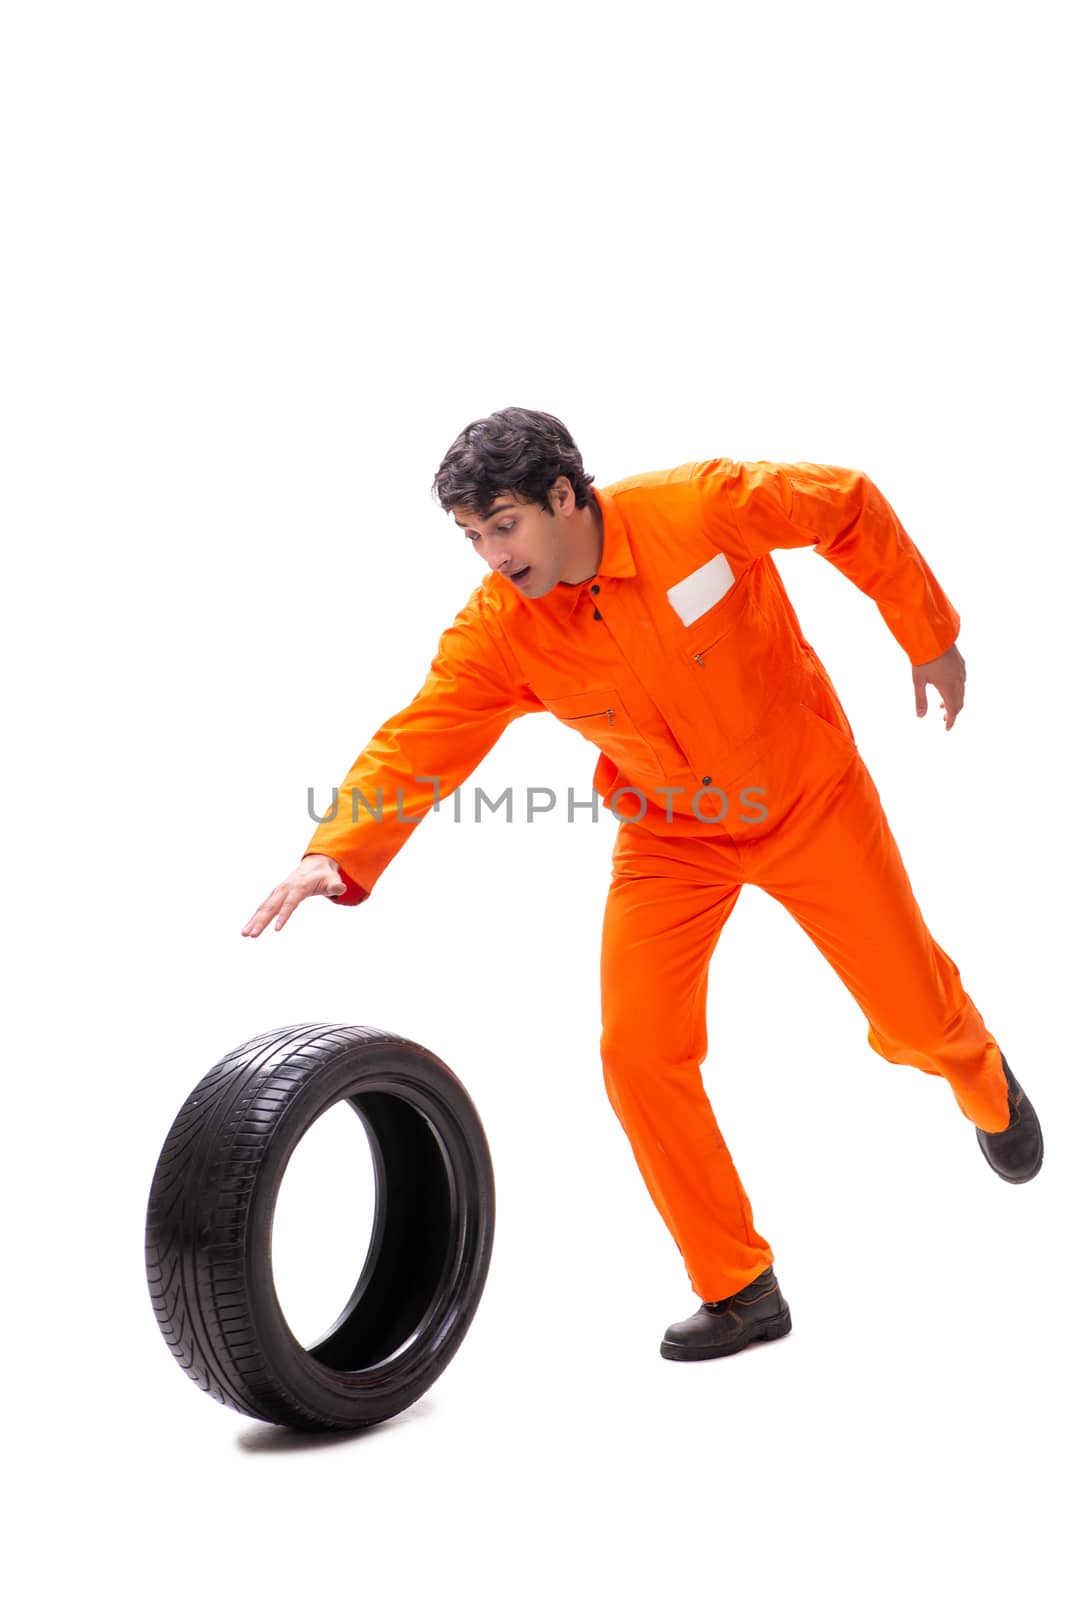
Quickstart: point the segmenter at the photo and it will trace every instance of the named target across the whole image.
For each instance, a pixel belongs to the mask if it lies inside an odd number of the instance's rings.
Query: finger
[[[926,713],[927,709],[927,687],[926,683],[917,683],[915,686],[915,698],[916,712],[919,717],[923,717]]]
[[[301,902],[303,895],[291,891],[280,909],[275,925],[276,932],[282,929],[296,907]]]
[[[277,887],[261,904],[242,930],[242,934],[254,937],[258,936],[266,926],[274,912],[280,904],[285,891]]]
[[[963,706],[964,696],[963,685],[960,685],[956,693],[949,697],[950,701],[950,711],[946,721],[947,732],[952,727]]]

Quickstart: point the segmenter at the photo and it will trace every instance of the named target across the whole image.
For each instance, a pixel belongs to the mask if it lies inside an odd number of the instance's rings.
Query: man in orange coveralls
[[[803,634],[770,552],[812,545],[872,599],[911,662],[917,713],[924,715],[928,684],[940,692],[948,731],[964,703],[965,665],[955,644],[960,618],[886,500],[864,472],[831,466],[713,459],[633,476],[596,491],[568,430],[552,415],[511,407],[468,425],[449,449],[434,479],[435,494],[491,569],[447,631],[418,695],[380,728],[349,771],[333,814],[316,828],[300,866],[266,898],[242,932],[256,937],[275,915],[279,930],[303,898],[321,892],[348,906],[363,901],[420,818],[471,774],[507,726],[522,713],[547,709],[599,747],[593,785],[619,820],[603,926],[601,1050],[606,1087],[652,1198],[676,1242],[701,1305],[691,1317],[667,1328],[660,1353],[683,1361],[723,1356],[790,1331],[790,1312],[702,1084],[709,960],[743,884],[756,884],[787,907],[849,988],[868,1021],[868,1042],[881,1057],[945,1078],[992,1168],[1007,1182],[1028,1182],[1042,1165],[1042,1136],[1035,1113],[949,959],[925,926],[873,782],[827,673]]]

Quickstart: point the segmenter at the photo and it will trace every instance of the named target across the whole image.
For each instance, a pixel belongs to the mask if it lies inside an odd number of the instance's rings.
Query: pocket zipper
[[[592,717],[607,716],[610,727],[613,723],[614,717],[614,708],[606,708],[605,710],[592,713],[580,714],[577,716],[564,719],[566,721],[586,720]]]

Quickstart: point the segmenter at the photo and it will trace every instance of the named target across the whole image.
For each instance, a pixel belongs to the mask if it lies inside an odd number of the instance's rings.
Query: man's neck
[[[570,579],[561,578],[560,582],[572,587],[588,581],[598,572],[603,555],[604,541],[603,519],[596,497],[591,494],[589,505],[576,513],[576,517],[583,519],[575,532],[575,553],[574,566],[584,575]]]

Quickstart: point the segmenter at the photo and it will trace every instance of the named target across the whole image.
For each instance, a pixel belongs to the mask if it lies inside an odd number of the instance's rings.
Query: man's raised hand
[[[966,671],[964,660],[954,643],[940,656],[930,662],[912,667],[917,716],[923,717],[927,710],[927,685],[931,684],[941,696],[941,708],[946,714],[944,720],[947,731],[951,728],[964,703]]]

